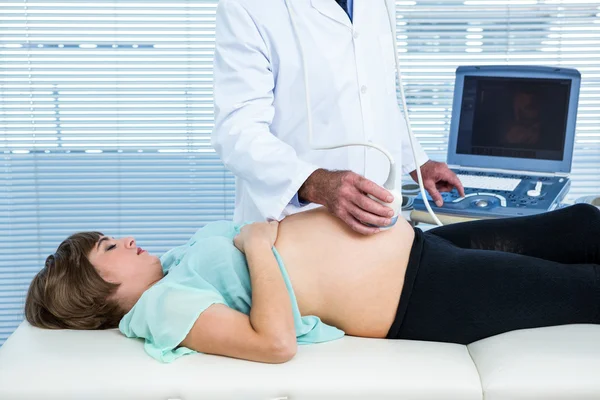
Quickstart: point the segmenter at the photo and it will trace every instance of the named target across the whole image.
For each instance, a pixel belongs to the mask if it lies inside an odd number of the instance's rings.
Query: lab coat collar
[[[311,5],[316,9],[322,14],[333,20],[346,26],[352,30],[352,24],[348,16],[344,10],[337,4],[335,0],[311,0]]]

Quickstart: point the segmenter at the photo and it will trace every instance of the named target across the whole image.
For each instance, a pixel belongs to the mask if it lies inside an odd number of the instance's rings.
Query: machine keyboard
[[[514,191],[521,181],[521,179],[507,178],[488,176],[469,175],[457,174],[458,177],[465,188],[473,188],[491,190],[495,190]]]

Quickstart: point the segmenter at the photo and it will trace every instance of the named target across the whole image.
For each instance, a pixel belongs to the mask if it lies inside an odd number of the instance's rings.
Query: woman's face
[[[138,247],[133,237],[128,237],[117,239],[103,235],[99,240],[88,256],[89,260],[104,280],[121,285],[116,292],[117,301],[122,302],[124,307],[131,307],[142,293],[164,276],[159,257],[151,255],[144,250]]]

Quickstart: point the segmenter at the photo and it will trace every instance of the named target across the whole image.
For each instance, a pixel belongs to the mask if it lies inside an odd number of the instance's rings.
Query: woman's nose
[[[125,239],[125,241],[128,247],[131,248],[137,247],[135,239],[133,237],[129,237]]]

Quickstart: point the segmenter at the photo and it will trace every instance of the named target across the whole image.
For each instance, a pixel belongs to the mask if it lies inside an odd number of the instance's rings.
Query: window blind
[[[572,172],[573,185],[567,197],[567,202],[585,195],[600,194],[600,3],[596,0],[419,0],[415,1],[397,1],[397,38],[399,46],[401,70],[406,92],[409,115],[413,129],[421,144],[430,157],[439,161],[446,160],[454,84],[455,69],[460,65],[540,65],[572,67],[581,71],[582,78]]]
[[[23,319],[24,296],[31,279],[62,240],[76,231],[97,230],[114,237],[133,236],[149,253],[158,254],[183,243],[199,228],[209,221],[233,218],[234,177],[227,172],[210,145],[210,134],[213,128],[212,67],[214,44],[216,1],[149,0],[81,1],[27,0],[15,1],[5,0],[0,3],[0,150],[2,157],[0,216],[0,345]]]
[[[110,236],[132,235],[145,248],[157,255],[179,244],[208,221],[232,218],[234,192],[232,175],[226,171],[210,146],[210,133],[213,127],[212,94],[212,65],[216,0],[101,0],[96,2],[7,0],[0,3],[0,148],[3,162],[0,207],[0,346],[22,320],[24,296],[30,280],[65,237],[80,230],[99,230]],[[397,34],[411,120],[419,141],[433,159],[445,160],[455,69],[460,64],[537,64],[576,67],[583,73],[573,170],[574,184],[569,197],[600,192],[600,66],[600,10],[597,1],[485,1],[397,1]]]

